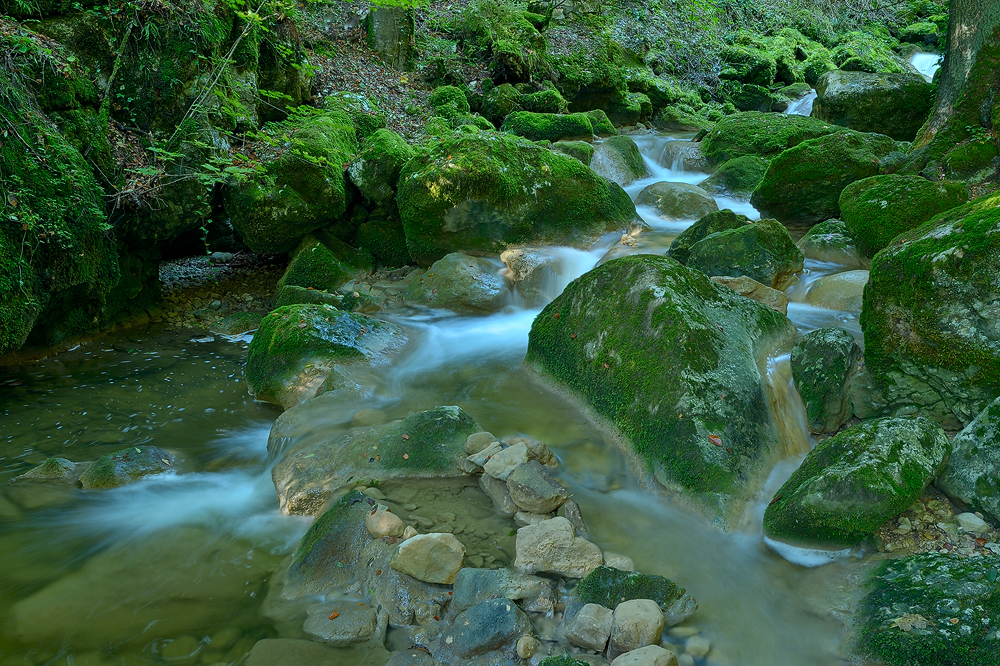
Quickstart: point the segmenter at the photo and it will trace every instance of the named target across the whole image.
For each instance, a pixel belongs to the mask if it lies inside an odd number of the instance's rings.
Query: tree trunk
[[[367,19],[367,31],[369,44],[387,64],[399,71],[406,71],[412,68],[415,46],[414,9],[405,7],[379,7],[372,10]]]
[[[935,108],[913,143],[913,160],[909,170],[918,171],[929,165],[937,164],[944,154],[962,142],[976,138],[981,140],[985,132],[993,132],[995,124],[1000,123],[1000,0],[951,0],[946,51]]]

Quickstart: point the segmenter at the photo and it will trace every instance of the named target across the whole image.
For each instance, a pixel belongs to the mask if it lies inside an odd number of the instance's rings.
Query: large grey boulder
[[[812,116],[820,120],[859,131],[880,133],[901,141],[912,141],[926,120],[934,101],[935,87],[916,72],[886,73],[873,74],[868,72],[833,70],[822,75],[816,85],[818,95],[813,105]]]
[[[591,168],[598,174],[613,182],[623,186],[631,183],[646,176],[647,170],[645,163],[637,145],[634,140],[627,136],[614,136],[601,142],[596,148],[590,164]]]
[[[495,266],[487,260],[455,252],[447,255],[436,262],[420,277],[410,281],[403,296],[409,302],[432,307],[439,307],[465,313],[490,313],[503,306],[510,292]]]
[[[982,513],[987,519],[996,525],[1000,525],[1000,397],[991,403],[952,440],[952,454],[941,473],[936,480],[935,485],[960,505]]]

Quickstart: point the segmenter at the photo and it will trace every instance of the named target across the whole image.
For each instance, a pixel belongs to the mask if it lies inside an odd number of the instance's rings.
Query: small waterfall
[[[814,102],[818,95],[816,91],[812,90],[804,97],[789,103],[789,105],[785,112],[788,115],[800,115],[807,116],[811,115]]]
[[[798,456],[809,452],[811,448],[809,434],[805,417],[805,408],[794,384],[790,363],[790,353],[785,353],[768,358],[766,375],[770,405],[778,433],[781,459]]]
[[[940,67],[943,59],[942,55],[933,53],[919,52],[913,55],[910,60],[910,64],[928,81],[932,80],[935,74]]]

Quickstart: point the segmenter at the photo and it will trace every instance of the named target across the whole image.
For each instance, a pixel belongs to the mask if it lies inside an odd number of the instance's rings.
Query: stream
[[[153,325],[124,330],[31,363],[0,369],[0,484],[53,456],[85,461],[129,446],[156,445],[178,453],[177,471],[108,491],[8,486],[0,491],[0,665],[236,664],[259,639],[279,636],[279,626],[262,611],[270,580],[308,527],[312,519],[281,515],[271,480],[267,436],[279,409],[252,401],[241,375],[248,340]],[[512,293],[511,305],[492,316],[468,317],[441,311],[409,309],[378,313],[406,328],[411,341],[393,366],[358,371],[351,377],[369,390],[364,400],[327,401],[312,411],[311,429],[324,434],[385,421],[442,405],[459,405],[497,437],[522,433],[546,442],[561,460],[558,477],[579,504],[592,539],[602,550],[628,555],[640,571],[668,576],[699,600],[699,612],[664,636],[680,644],[695,631],[711,641],[712,649],[698,664],[742,666],[822,666],[850,663],[838,652],[850,606],[849,581],[863,561],[860,556],[774,550],[761,535],[761,518],[767,500],[795,468],[809,445],[801,402],[791,383],[787,353],[773,359],[768,370],[777,422],[793,444],[736,531],[725,533],[656,493],[639,487],[624,455],[570,403],[539,386],[520,367],[536,310],[522,308]],[[571,280],[610,258],[638,252],[664,254],[673,238],[694,221],[664,222],[647,208],[638,212],[649,226],[633,248],[619,244],[621,233],[605,236],[587,251],[560,247],[565,273],[548,286],[553,299]],[[828,326],[846,327],[860,340],[858,313],[809,306],[807,287],[820,278],[849,268],[809,260],[797,283],[788,287],[789,316],[802,332]],[[646,185],[663,180],[697,184],[708,175],[661,162],[665,142],[688,139],[689,135],[635,136],[651,176],[624,188],[634,198]],[[384,494],[459,514],[459,521],[491,523],[455,497],[421,497],[422,487],[401,485],[384,487]],[[503,548],[469,553],[473,566],[507,563]],[[719,206],[759,219],[748,202],[719,196]]]

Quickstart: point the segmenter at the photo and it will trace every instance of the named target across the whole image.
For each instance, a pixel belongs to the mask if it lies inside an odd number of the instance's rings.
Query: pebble
[[[645,646],[655,646],[660,643],[665,626],[665,621],[661,610],[656,602],[648,599],[635,599],[620,603],[614,610],[613,624],[608,647],[608,657],[613,658]]]
[[[493,443],[498,443],[496,439],[491,433],[483,431],[483,432],[474,433],[467,438],[464,445],[465,452],[470,456],[478,453],[490,447]]]
[[[626,556],[609,552],[604,552],[604,561],[605,565],[611,567],[624,571],[635,571],[635,566],[633,560]]]
[[[612,661],[612,666],[678,666],[678,660],[676,655],[672,652],[657,645],[651,645],[628,652],[619,656]]]
[[[480,467],[484,467],[488,460],[493,456],[501,453],[503,449],[499,442],[494,442],[483,449],[475,453],[468,456],[467,460]]]
[[[365,521],[367,530],[372,537],[377,538],[402,536],[406,528],[402,520],[396,515],[388,511],[386,507],[380,505],[374,513],[369,513],[366,517]]]
[[[569,624],[564,633],[565,638],[571,643],[584,648],[600,652],[604,650],[610,635],[613,623],[613,611],[598,604],[588,603],[579,611]]]
[[[532,460],[517,467],[510,471],[506,478],[508,491],[515,504],[525,511],[537,514],[544,514],[553,512],[568,500],[568,494],[565,488],[553,480],[544,466],[536,460]]]
[[[390,560],[390,565],[393,569],[409,575],[423,582],[448,585],[453,584],[464,560],[466,551],[465,547],[455,536],[445,533],[432,533],[415,536],[404,541],[398,548]]]
[[[685,646],[685,651],[696,659],[700,659],[705,657],[711,649],[711,644],[709,640],[701,636],[695,636],[688,640]]]
[[[522,442],[507,448],[493,455],[483,466],[485,472],[494,478],[505,481],[509,475],[515,468],[528,462],[527,446]]]
[[[983,519],[973,513],[961,513],[956,516],[956,521],[961,529],[968,532],[978,533],[989,532],[990,526]]]
[[[531,659],[535,654],[539,645],[539,641],[532,636],[523,636],[518,641],[516,645],[517,656],[523,660]]]
[[[533,525],[553,517],[551,514],[541,514],[519,511],[514,514],[514,522],[519,526]]]

